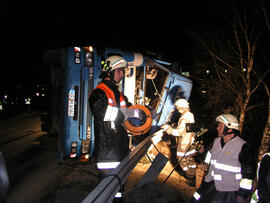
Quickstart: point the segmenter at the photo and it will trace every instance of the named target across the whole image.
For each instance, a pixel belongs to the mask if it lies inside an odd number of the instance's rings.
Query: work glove
[[[162,129],[160,129],[160,130],[154,133],[152,138],[151,139],[153,144],[155,145],[160,141],[161,141],[164,134],[163,135],[164,130]]]
[[[121,108],[119,109],[122,114],[124,117],[124,121],[128,120],[130,118],[140,118],[142,115],[141,111],[138,109],[131,109],[125,108]]]
[[[172,133],[173,128],[169,125],[167,124],[165,124],[161,126],[161,129],[165,129],[164,130],[167,134],[171,135]]]
[[[167,124],[165,124],[161,126],[161,130],[162,129],[165,131],[170,128],[171,128],[171,126]]]

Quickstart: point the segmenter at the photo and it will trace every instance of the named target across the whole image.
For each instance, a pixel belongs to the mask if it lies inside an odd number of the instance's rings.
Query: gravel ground
[[[140,180],[150,166],[152,164],[144,157],[131,173],[125,184],[124,195],[124,203],[136,203],[159,202],[163,203],[188,202],[196,188],[189,186],[186,182],[186,180],[175,171],[165,183],[163,183],[173,169],[172,163],[169,160],[154,183],[144,185],[138,188],[134,189],[139,180]],[[42,195],[30,203],[43,203],[47,202],[52,203],[60,203],[73,202],[71,203],[81,202],[98,184],[97,172],[95,164],[90,162],[83,163],[72,160],[67,161],[58,162],[58,166],[62,169],[52,184],[48,184],[44,189]],[[165,150],[163,144],[163,152],[166,153],[166,148]]]
[[[5,203],[67,203],[71,202],[74,203],[81,202],[98,184],[97,170],[95,162],[81,162],[74,160],[69,160],[61,161],[57,160],[57,153],[54,148],[44,148],[39,146],[38,139],[30,147],[10,164],[8,166],[11,182],[11,186],[7,197]],[[137,165],[130,175],[125,184],[124,202],[127,203],[162,202],[160,203],[188,202],[196,188],[187,185],[186,180],[175,171],[164,184],[164,181],[173,169],[172,163],[169,160],[154,183],[148,184],[138,188],[134,189],[136,185],[151,165],[145,156]],[[169,157],[171,156],[167,146],[163,143],[159,147],[161,151]]]

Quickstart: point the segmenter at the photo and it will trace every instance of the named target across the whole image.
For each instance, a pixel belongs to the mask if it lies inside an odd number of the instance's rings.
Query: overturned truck
[[[95,49],[91,46],[87,47],[70,47],[44,52],[43,61],[49,65],[51,72],[51,104],[47,114],[42,120],[42,129],[46,129],[58,137],[58,151],[59,159],[65,159],[77,157],[84,158],[88,158],[93,155],[95,139],[94,134],[94,125],[93,120],[88,102],[88,96],[100,81],[99,75],[100,75],[102,68],[101,62],[105,60],[108,56],[117,55],[121,56],[128,62],[128,68],[122,81],[119,88],[128,98],[133,105],[138,105],[145,106],[151,111],[150,122],[149,121],[149,115],[145,115],[145,120],[138,122],[130,120],[125,124],[130,134],[131,144],[132,146],[132,137],[141,134],[152,134],[173,115],[175,101],[180,98],[189,99],[191,93],[192,85],[191,80],[179,74],[177,68],[174,63],[167,62],[146,54],[130,52],[118,49],[111,48],[107,48],[100,50]]]

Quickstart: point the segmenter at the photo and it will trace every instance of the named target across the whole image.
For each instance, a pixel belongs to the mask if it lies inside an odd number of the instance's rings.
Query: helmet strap
[[[232,129],[232,131],[230,132],[228,132],[229,128],[226,126],[225,125],[223,133],[223,137],[230,134],[234,134],[239,136],[239,134],[240,134],[238,130]]]
[[[115,84],[114,77],[115,71],[113,69],[110,73],[110,80],[114,82]]]
[[[225,125],[224,124],[223,136],[222,134],[223,137],[227,135],[233,133],[231,132],[228,133],[229,128]]]

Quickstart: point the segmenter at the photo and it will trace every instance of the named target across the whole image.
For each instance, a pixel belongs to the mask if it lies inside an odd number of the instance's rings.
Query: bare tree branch
[[[262,8],[263,12],[266,25],[269,31],[270,31],[270,25],[267,13],[264,5],[263,0],[261,1],[262,5]]]

